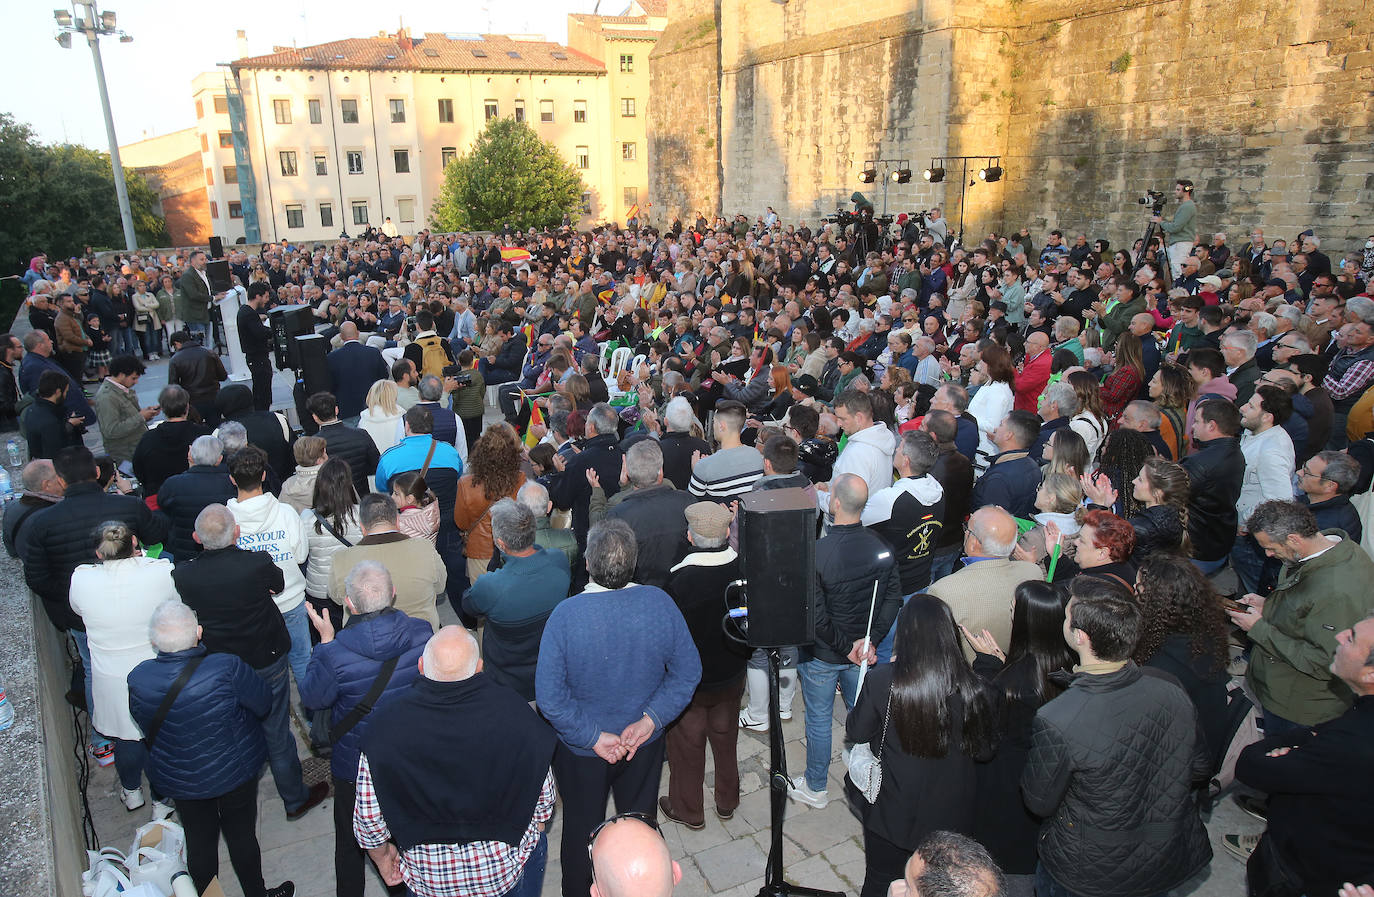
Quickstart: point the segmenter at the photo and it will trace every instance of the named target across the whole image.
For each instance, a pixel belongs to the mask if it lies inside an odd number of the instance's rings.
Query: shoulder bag
[[[844,757],[850,778],[853,783],[870,805],[875,804],[881,787],[882,779],[881,754],[890,718],[891,700],[891,691],[889,690],[882,731],[878,744],[878,751],[876,755],[868,743],[856,744]]]
[[[380,698],[393,675],[399,661],[399,655],[385,661],[367,693],[341,720],[330,729],[330,745],[335,744],[373,710],[376,702]]]
[[[150,750],[173,704],[196,670],[205,659],[207,655],[201,655],[188,662],[172,685],[162,701],[148,727],[144,728],[144,738]]]

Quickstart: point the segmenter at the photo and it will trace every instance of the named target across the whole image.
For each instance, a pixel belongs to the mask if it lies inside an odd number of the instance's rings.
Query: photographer
[[[471,448],[482,432],[485,393],[486,385],[482,373],[478,370],[476,355],[471,349],[466,349],[457,354],[457,364],[461,371],[453,371],[451,367],[445,369],[445,388],[453,394],[453,410],[461,422],[465,435],[467,447]]]
[[[1194,245],[1196,206],[1193,200],[1194,184],[1190,179],[1179,179],[1175,185],[1175,197],[1179,203],[1172,218],[1165,222],[1157,210],[1150,220],[1159,225],[1168,247],[1168,258],[1173,278],[1180,276],[1182,261],[1189,256]],[[1160,208],[1157,202],[1155,208]]]

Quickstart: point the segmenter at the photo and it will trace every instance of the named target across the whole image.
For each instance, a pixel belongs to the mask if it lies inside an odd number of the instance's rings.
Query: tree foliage
[[[489,122],[469,153],[451,162],[445,170],[444,182],[430,213],[431,226],[438,231],[495,230],[506,224],[522,229],[558,226],[565,216],[576,218],[584,188],[579,172],[563,159],[552,143],[542,140],[528,124],[509,118],[497,118]]]
[[[30,128],[9,114],[0,113],[0,269],[7,273],[23,272],[30,258],[41,251],[56,259],[82,254],[85,248],[123,248],[124,241],[109,154],[70,144],[48,145],[38,141]],[[140,175],[126,169],[125,177],[139,245],[146,247],[166,245],[168,238],[163,218],[155,212],[159,197]]]

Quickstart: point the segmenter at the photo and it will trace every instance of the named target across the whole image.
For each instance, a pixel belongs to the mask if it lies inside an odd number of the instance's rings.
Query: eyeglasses
[[[1298,473],[1301,476],[1305,476],[1319,479],[1319,480],[1335,482],[1324,474],[1320,474],[1313,472],[1304,465],[1303,467],[1299,468]]]
[[[596,826],[591,832],[588,838],[587,847],[589,861],[593,861],[592,852],[596,839],[603,830],[614,823],[629,819],[637,820],[647,825],[655,831],[659,831],[657,818],[638,811],[631,811],[613,815]],[[595,882],[595,869],[594,862],[591,862],[593,882]]]

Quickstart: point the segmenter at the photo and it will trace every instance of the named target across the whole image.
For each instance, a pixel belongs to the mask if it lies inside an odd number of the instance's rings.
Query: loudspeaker
[[[300,379],[307,398],[317,392],[329,392],[333,383],[325,360],[329,349],[329,339],[322,335],[311,333],[304,335],[298,335],[293,338],[295,352],[299,362]],[[308,419],[307,415],[302,418],[303,422]]]
[[[207,260],[206,267],[206,274],[211,287],[212,293],[223,293],[233,288],[232,275],[228,261],[223,259]]]
[[[224,255],[223,243],[222,238],[216,236],[211,236],[209,240],[209,253],[212,259],[221,259]]]
[[[751,647],[780,647],[812,644],[815,638],[813,610],[816,598],[815,555],[816,502],[801,488],[748,492],[739,502],[739,548],[746,589],[748,612],[747,640]]]
[[[300,366],[294,337],[313,333],[314,323],[313,310],[309,305],[278,306],[268,311],[269,324],[273,332],[273,343],[277,369],[296,368]]]

